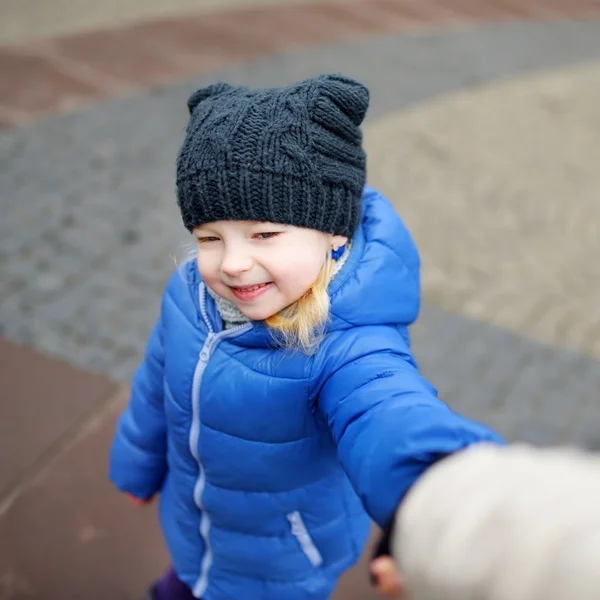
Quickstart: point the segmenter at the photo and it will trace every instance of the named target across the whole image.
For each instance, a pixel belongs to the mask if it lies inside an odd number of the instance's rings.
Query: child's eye
[[[267,240],[265,239],[270,239],[279,235],[282,232],[263,232],[255,235],[258,239]]]
[[[201,244],[209,242],[217,241],[220,239],[219,238],[211,236],[209,236],[205,237],[197,238],[198,245],[199,244]]]

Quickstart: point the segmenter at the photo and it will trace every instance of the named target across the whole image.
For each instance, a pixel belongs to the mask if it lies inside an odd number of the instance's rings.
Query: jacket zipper
[[[190,451],[197,463],[199,471],[198,479],[194,488],[194,501],[201,512],[200,527],[200,533],[204,542],[205,550],[200,569],[200,575],[193,589],[195,597],[200,597],[204,594],[208,584],[208,573],[212,564],[212,554],[209,537],[211,522],[203,507],[203,494],[205,486],[205,473],[199,455],[198,448],[200,425],[200,390],[203,373],[212,354],[220,341],[226,338],[235,337],[251,329],[253,325],[249,323],[215,333],[208,317],[205,300],[206,296],[206,285],[201,282],[199,292],[200,310],[209,332],[200,352],[194,373],[192,387],[192,423],[189,436],[189,443]]]

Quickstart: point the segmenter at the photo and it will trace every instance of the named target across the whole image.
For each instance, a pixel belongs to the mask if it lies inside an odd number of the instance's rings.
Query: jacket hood
[[[373,188],[366,186],[363,194],[361,223],[354,237],[350,256],[341,271],[332,282],[329,289],[331,300],[331,322],[328,330],[346,329],[353,326],[390,324],[403,325],[411,324],[418,316],[420,304],[420,260],[416,246],[405,225],[388,200]]]

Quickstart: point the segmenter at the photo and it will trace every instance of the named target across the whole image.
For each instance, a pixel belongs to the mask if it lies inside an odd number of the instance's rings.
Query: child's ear
[[[200,103],[209,97],[213,97],[238,89],[236,87],[224,82],[219,82],[199,89],[190,96],[187,103],[188,109],[191,115]]]
[[[341,247],[346,245],[348,241],[348,238],[344,236],[338,235],[331,235],[330,238],[330,243],[332,250],[336,250]]]

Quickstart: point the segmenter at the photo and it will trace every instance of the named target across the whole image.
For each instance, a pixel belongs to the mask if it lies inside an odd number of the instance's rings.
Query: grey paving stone
[[[455,410],[492,425],[510,440],[523,440],[538,444],[575,443],[590,447],[600,443],[600,366],[598,362],[561,349],[550,349],[542,344],[487,324],[479,324],[473,327],[473,323],[432,306],[425,306],[421,320],[413,329],[413,346],[424,373],[439,389],[440,397]],[[476,363],[471,355],[457,352],[451,369],[446,369],[436,361],[429,360],[439,349],[432,342],[436,339],[435,330],[446,325],[461,328],[474,340],[486,340],[486,359],[490,365],[483,376],[477,376]],[[451,347],[447,347],[448,354],[455,350]]]
[[[14,341],[26,343],[86,368],[127,382],[143,352],[146,336],[157,314],[159,297],[177,256],[183,256],[189,237],[180,223],[174,201],[174,161],[186,122],[185,100],[195,87],[220,79],[251,85],[276,85],[325,71],[342,71],[364,80],[372,89],[371,119],[449,92],[545,68],[600,59],[600,22],[551,24],[517,24],[382,38],[270,58],[175,86],[156,89],[0,134],[0,283],[0,333]],[[453,408],[494,425],[509,438],[524,437],[540,443],[568,440],[591,446],[600,444],[600,409],[593,404],[599,392],[600,366],[586,358],[546,347],[482,323],[472,322],[425,304],[422,317],[414,331],[414,349],[424,371]]]

